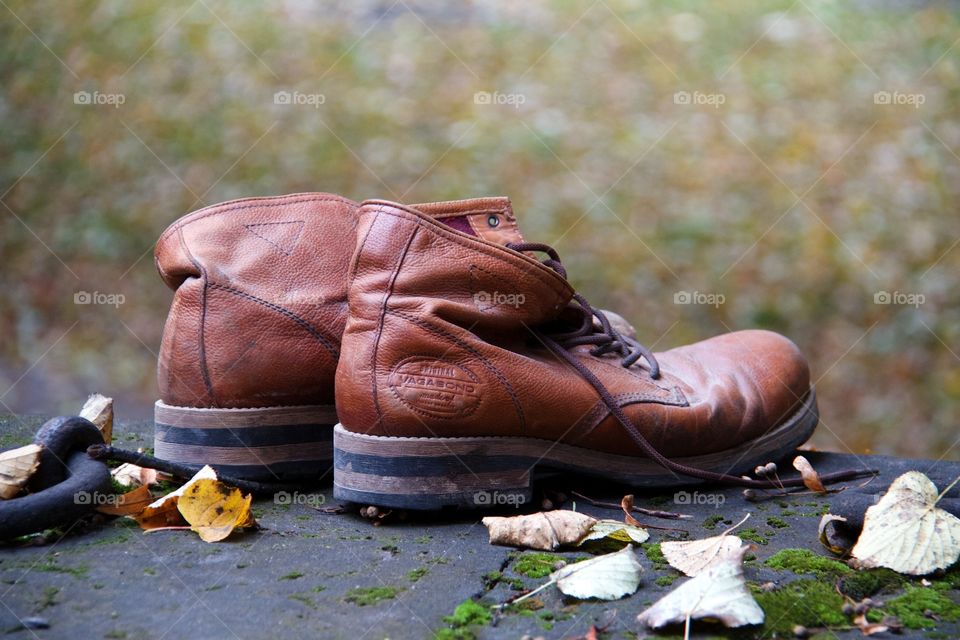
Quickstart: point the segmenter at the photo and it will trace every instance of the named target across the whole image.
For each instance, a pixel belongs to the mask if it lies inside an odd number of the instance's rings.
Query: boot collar
[[[450,227],[462,232],[499,245],[524,242],[509,197],[483,197],[470,199],[408,205],[412,208],[441,222]]]

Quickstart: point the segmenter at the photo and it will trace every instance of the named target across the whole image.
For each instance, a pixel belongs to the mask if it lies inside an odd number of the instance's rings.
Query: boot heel
[[[373,436],[350,432],[337,423],[333,431],[334,461],[334,498],[350,502],[413,510],[433,510],[451,507],[474,509],[516,507],[532,500],[530,477],[535,460],[527,456],[491,455],[496,438],[418,438]]]
[[[214,409],[172,406],[157,400],[155,407],[155,456],[178,463],[201,465],[208,464],[225,475],[258,481],[308,483],[320,481],[332,468],[332,427],[337,422],[335,407],[324,405],[257,408],[249,409]]]

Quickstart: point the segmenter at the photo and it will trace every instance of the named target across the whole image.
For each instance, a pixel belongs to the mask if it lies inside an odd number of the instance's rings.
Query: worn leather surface
[[[368,201],[360,207],[357,251],[350,266],[348,296],[350,309],[336,379],[336,405],[343,426],[350,431],[383,436],[523,436],[560,441],[614,453],[639,455],[639,449],[603,405],[595,390],[569,365],[560,361],[541,344],[531,328],[553,321],[572,299],[572,288],[560,275],[529,256],[455,230],[410,207],[383,201]],[[588,347],[577,347],[576,357],[603,382],[648,440],[666,456],[698,455],[736,447],[783,423],[810,390],[808,363],[792,341],[768,331],[739,331],[657,354],[663,376],[652,380],[643,361],[625,370],[618,355],[592,356]]]
[[[165,327],[158,363],[158,382],[162,401],[175,406],[214,408],[245,408],[334,403],[334,376],[347,314],[345,277],[355,248],[356,202],[328,193],[304,193],[281,196],[249,198],[222,203],[193,212],[174,222],[160,237],[155,250],[156,267],[165,283],[175,292]],[[415,205],[448,224],[495,242],[522,241],[508,198],[498,197]]]

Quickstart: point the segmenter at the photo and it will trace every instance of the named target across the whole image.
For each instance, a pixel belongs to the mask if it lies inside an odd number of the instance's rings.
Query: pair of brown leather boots
[[[335,497],[349,501],[403,508],[478,507],[523,503],[531,497],[531,473],[539,467],[574,471],[641,486],[679,485],[703,480],[752,485],[737,475],[786,454],[809,438],[819,420],[806,360],[790,340],[768,331],[738,331],[655,354],[636,341],[628,324],[609,312],[594,309],[571,288],[558,255],[548,246],[524,242],[508,198],[485,198],[407,206],[379,200],[356,203],[332,194],[311,193],[227,202],[191,213],[167,228],[156,245],[156,263],[163,280],[175,291],[157,366],[162,401],[156,402],[156,456],[179,462],[212,465],[228,475],[262,480],[304,482],[319,480],[333,468]]]

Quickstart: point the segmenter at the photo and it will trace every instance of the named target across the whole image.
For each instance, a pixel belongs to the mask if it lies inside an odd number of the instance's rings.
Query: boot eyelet
[[[490,214],[487,219],[488,226],[492,228],[498,227],[500,223],[499,216]]]

